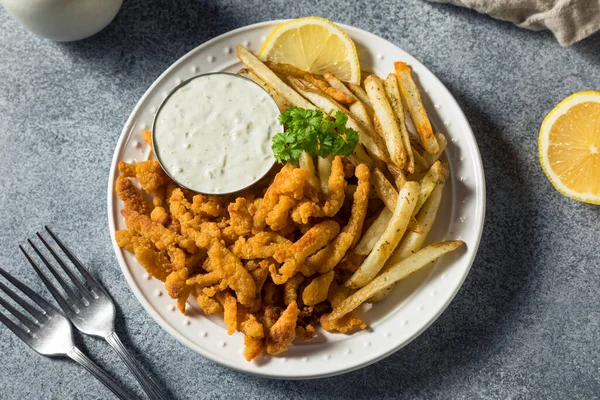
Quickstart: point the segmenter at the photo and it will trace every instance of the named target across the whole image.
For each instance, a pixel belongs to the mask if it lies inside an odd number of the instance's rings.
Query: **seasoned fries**
[[[388,270],[348,297],[337,306],[333,310],[331,314],[324,317],[330,321],[334,321],[346,315],[355,309],[376,293],[387,288],[445,254],[454,250],[465,244],[459,240],[434,243],[419,251],[408,258],[394,265]]]
[[[346,286],[350,288],[359,288],[365,285],[376,276],[399,242],[408,226],[418,195],[420,184],[416,182],[407,182],[400,192],[395,210],[385,230],[374,247],[375,251],[372,251],[367,258],[359,268],[346,282]]]
[[[391,162],[398,168],[403,169],[405,165],[407,157],[407,153],[402,142],[402,138],[392,109],[386,95],[383,82],[380,78],[374,75],[370,75],[366,79],[364,83],[369,98],[374,110],[375,116],[375,127],[379,127],[379,131],[385,141]]]
[[[397,78],[395,74],[389,74],[384,83],[386,94],[392,109],[396,118],[396,123],[400,131],[402,139],[402,143],[407,154],[407,162],[406,169],[408,173],[413,173],[415,168],[415,160],[412,147],[410,141],[410,135],[406,127],[404,107],[403,109]]]
[[[236,48],[237,55],[241,62],[249,69],[253,72],[268,85],[291,104],[294,106],[309,109],[315,109],[315,107],[308,101],[282,81],[279,77],[255,56],[251,53],[242,45],[238,45]]]
[[[376,302],[386,297],[397,282],[464,244],[459,240],[435,243],[423,248],[439,210],[449,170],[442,156],[448,142],[443,134],[434,132],[408,65],[402,62],[394,62],[394,71],[385,80],[370,74],[360,86],[342,81],[332,74],[314,75],[290,65],[261,61],[240,44],[235,50],[244,67],[238,74],[254,81],[268,92],[282,112],[292,107],[323,111],[324,115],[315,125],[328,132],[338,110],[348,116],[346,125],[357,132],[359,144],[343,153],[330,152],[322,140],[312,148],[297,146],[289,164],[273,168],[270,174],[253,187],[232,195],[210,196],[192,192],[172,181],[154,160],[119,165],[120,176],[115,181],[115,191],[124,204],[122,212],[127,228],[116,233],[117,244],[133,254],[150,275],[162,281],[181,312],[186,313],[186,302],[191,296],[206,315],[222,315],[229,335],[239,332],[244,335],[244,356],[249,361],[262,356],[281,354],[297,339],[312,339],[319,325],[328,332],[352,333],[368,326],[353,311],[366,301]],[[356,134],[348,129],[338,135],[347,141],[340,146],[356,143]],[[318,134],[290,134],[293,123],[284,122],[291,138],[318,137]],[[412,122],[419,136],[411,135],[406,126]],[[151,133],[145,130],[144,137],[150,141]]]
[[[412,78],[410,66],[403,62],[395,62],[394,66],[400,87],[402,97],[406,105],[416,130],[420,137],[422,145],[428,154],[433,155],[439,152],[439,145],[433,133],[432,127],[424,107],[422,103],[418,88]]]

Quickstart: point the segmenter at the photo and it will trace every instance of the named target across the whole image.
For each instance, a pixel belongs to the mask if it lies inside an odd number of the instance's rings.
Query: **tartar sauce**
[[[216,73],[195,77],[175,90],[162,104],[154,121],[153,138],[156,154],[163,169],[178,183],[194,191],[210,194],[230,193],[244,188],[259,180],[269,171],[275,161],[271,148],[272,137],[284,129],[278,121],[279,110],[268,93],[252,81],[232,74]]]

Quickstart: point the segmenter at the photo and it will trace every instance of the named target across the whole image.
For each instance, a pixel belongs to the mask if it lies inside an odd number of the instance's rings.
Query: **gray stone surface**
[[[318,2],[314,1],[170,1],[128,0],[114,22],[100,34],[77,43],[53,43],[31,35],[0,10],[0,265],[42,290],[16,247],[44,224],[52,225],[108,287],[119,306],[119,329],[128,345],[175,398],[407,398],[440,399],[505,398],[584,399],[600,398],[600,251],[600,207],[577,203],[558,194],[546,179],[537,161],[537,132],[544,115],[565,96],[584,89],[597,89],[600,81],[600,38],[598,34],[570,48],[561,48],[549,33],[525,31],[467,10],[417,1]],[[487,179],[487,219],[480,251],[470,274],[455,300],[435,324],[406,348],[373,366],[337,378],[300,382],[289,382],[255,378],[217,366],[176,342],[147,315],[124,281],[111,248],[106,215],[106,189],[110,160],[121,129],[137,100],[164,69],[192,48],[221,33],[258,21],[315,14],[365,29],[394,42],[426,64],[449,88],[465,111],[480,145]],[[107,399],[111,394],[74,363],[37,356],[6,329],[0,328],[0,399]],[[142,394],[122,363],[102,342],[83,339],[86,350],[131,389]]]

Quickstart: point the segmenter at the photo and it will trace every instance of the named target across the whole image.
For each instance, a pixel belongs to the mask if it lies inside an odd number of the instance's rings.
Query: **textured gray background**
[[[565,96],[584,89],[600,89],[600,35],[596,35],[573,47],[561,49],[550,34],[525,31],[467,10],[417,1],[350,1],[317,5],[317,1],[171,1],[128,0],[114,22],[100,34],[77,43],[53,43],[33,36],[0,11],[0,264],[40,290],[41,286],[17,251],[17,245],[45,224],[51,224],[106,284],[120,307],[119,333],[155,377],[178,399],[207,398],[421,398],[425,399],[518,398],[600,398],[600,251],[600,207],[577,203],[558,194],[546,179],[537,161],[537,132],[544,115]],[[479,143],[487,179],[487,218],[481,248],[470,275],[455,300],[435,324],[405,349],[370,367],[339,377],[307,382],[285,382],[252,377],[225,369],[186,349],[155,324],[134,297],[121,274],[112,251],[106,219],[106,188],[110,161],[122,127],[137,100],[160,73],[183,54],[212,37],[241,26],[270,19],[297,17],[316,14],[370,31],[392,41],[422,61],[448,86],[466,113]],[[0,330],[0,399],[111,399],[110,393],[73,362],[39,357],[2,326]],[[129,388],[141,393],[126,369],[105,344],[85,338],[83,344],[92,357],[111,370]]]

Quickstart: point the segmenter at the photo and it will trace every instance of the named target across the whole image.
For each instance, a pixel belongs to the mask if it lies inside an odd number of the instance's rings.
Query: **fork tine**
[[[75,311],[72,308],[66,301],[37,265],[31,258],[21,245],[19,247],[20,249],[45,285],[55,299],[59,304],[62,310],[66,313]]]
[[[99,290],[104,292],[104,290],[100,284],[96,280],[82,263],[78,260],[76,256],[71,253],[71,252],[50,229],[47,225],[45,229],[60,248],[63,252],[70,260],[77,269],[83,276],[90,287],[95,290]]]
[[[43,263],[55,278],[66,293],[66,298],[74,305],[78,305],[81,301],[81,296],[77,295],[73,290],[62,277],[54,267],[50,263],[47,259],[29,238],[27,241],[34,251],[42,261]],[[49,284],[51,282],[48,280]]]
[[[22,323],[27,329],[27,333],[33,331],[36,327],[36,322],[33,321],[26,316],[12,305],[1,297],[0,298],[0,305],[2,306],[10,313]]]
[[[17,336],[22,340],[27,343],[29,343],[30,336],[28,332],[25,331],[11,320],[2,313],[0,311],[0,321]]]
[[[43,317],[46,315],[46,311],[40,311],[34,307],[1,282],[0,283],[0,289],[3,291],[11,298],[16,302],[24,309],[30,313],[38,322],[42,321]]]
[[[27,286],[20,281],[15,278],[4,269],[0,268],[0,274],[14,286],[31,299],[37,306],[41,308],[43,314],[46,315],[51,316],[55,313],[61,313],[57,309],[40,296]],[[26,257],[32,262],[21,246],[18,247],[24,252]]]
[[[61,267],[62,269],[76,285],[84,296],[93,296],[90,292],[83,284],[80,280],[64,262],[56,252],[52,248],[48,243],[41,235],[39,232],[35,232],[37,236],[53,257]]]

